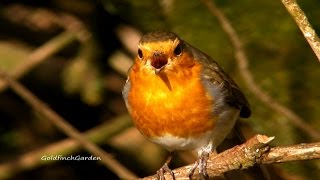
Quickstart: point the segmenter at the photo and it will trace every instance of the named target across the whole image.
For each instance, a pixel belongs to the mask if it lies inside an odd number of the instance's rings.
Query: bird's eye
[[[138,49],[138,56],[141,60],[143,58],[143,54],[141,49]]]
[[[181,43],[179,43],[174,50],[174,54],[177,56],[180,56],[182,53],[182,47]]]

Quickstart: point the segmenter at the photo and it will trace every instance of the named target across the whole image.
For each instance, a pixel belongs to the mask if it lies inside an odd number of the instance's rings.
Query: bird
[[[128,71],[128,77],[122,91],[123,98],[134,125],[140,132],[145,137],[152,142],[157,144],[169,151],[170,155],[162,167],[157,171],[158,179],[164,179],[164,173],[169,172],[174,180],[174,174],[168,165],[171,162],[172,152],[183,150],[196,150],[198,155],[198,159],[189,173],[190,178],[197,167],[203,178],[209,177],[206,171],[206,163],[209,156],[226,137],[233,128],[238,118],[248,118],[251,114],[250,106],[245,96],[235,82],[228,74],[224,72],[220,65],[208,55],[182,39],[174,32],[163,30],[157,30],[145,34],[141,38],[138,44],[138,50],[133,64]]]

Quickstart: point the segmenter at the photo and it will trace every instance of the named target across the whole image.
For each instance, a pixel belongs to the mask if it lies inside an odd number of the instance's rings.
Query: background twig
[[[316,33],[312,26],[309,22],[307,17],[303,11],[295,0],[281,0],[283,4],[291,15],[302,32],[305,38],[306,39],[313,50],[318,59],[319,62],[320,60],[320,42],[319,38]]]

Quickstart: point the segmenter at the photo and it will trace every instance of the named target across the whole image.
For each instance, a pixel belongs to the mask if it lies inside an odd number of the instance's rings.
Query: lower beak
[[[155,68],[155,74],[157,75],[166,67],[164,66],[160,67],[162,68]]]

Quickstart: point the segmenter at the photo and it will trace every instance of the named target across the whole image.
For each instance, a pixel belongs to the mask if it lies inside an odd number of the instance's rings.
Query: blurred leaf
[[[4,69],[5,71],[9,72],[21,63],[30,52],[31,51],[27,48],[12,42],[6,41],[0,41],[0,56],[1,58],[0,63],[0,67]]]

